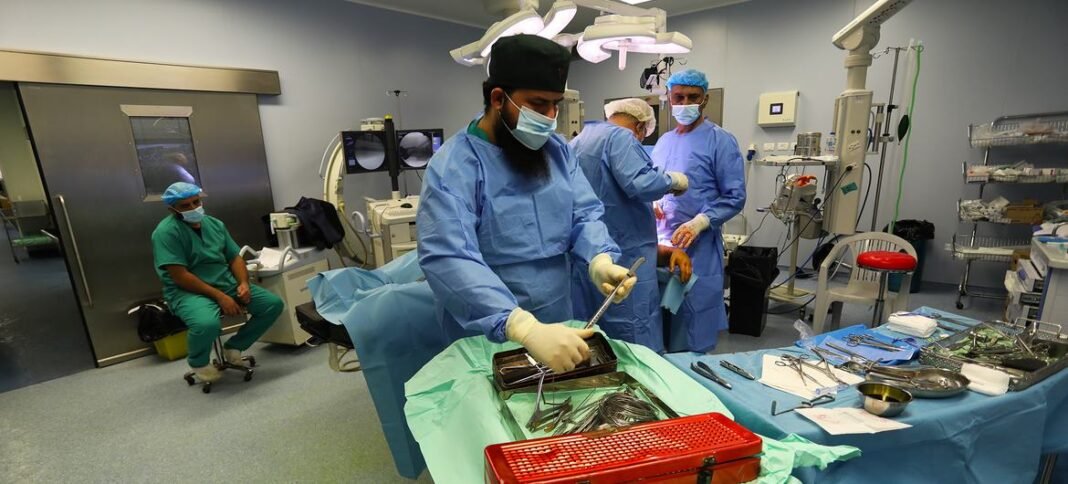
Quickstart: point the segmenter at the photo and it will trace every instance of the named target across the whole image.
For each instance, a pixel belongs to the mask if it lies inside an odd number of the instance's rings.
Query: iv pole
[[[877,180],[875,186],[875,195],[870,227],[870,231],[876,231],[882,185],[883,185],[884,170],[887,153],[887,145],[895,139],[890,134],[890,126],[892,118],[892,111],[898,107],[894,102],[894,98],[899,59],[900,52],[907,48],[895,47],[888,47],[884,53],[894,50],[894,60],[889,95],[887,103],[883,133],[874,133],[879,137],[880,151],[880,155]]]

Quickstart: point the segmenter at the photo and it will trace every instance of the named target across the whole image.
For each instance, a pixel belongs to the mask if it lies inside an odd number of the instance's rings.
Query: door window
[[[158,200],[170,184],[181,181],[200,185],[200,177],[194,144],[191,132],[189,116],[191,109],[187,107],[141,106],[123,106],[123,111],[127,113],[132,131],[134,145],[144,186],[145,201]]]

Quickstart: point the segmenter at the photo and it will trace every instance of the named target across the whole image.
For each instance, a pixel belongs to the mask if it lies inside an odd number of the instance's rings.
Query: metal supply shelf
[[[1068,112],[1054,112],[1037,114],[1006,116],[999,117],[994,122],[986,124],[970,125],[968,129],[969,140],[973,148],[984,148],[1004,146],[1014,146],[1044,144],[1068,144]]]
[[[967,162],[962,163],[962,177],[965,184],[979,185],[978,199],[982,200],[987,184],[1013,184],[1068,183],[1068,169],[1036,168],[1037,174],[998,176],[993,175],[994,167],[1010,167],[1014,165],[998,165],[991,163],[991,152],[993,148],[1013,146],[1030,146],[1042,144],[1054,144],[1068,146],[1068,111],[1045,113],[1001,116],[990,123],[969,125],[967,134],[971,147],[985,149],[982,166],[991,167],[986,173],[969,175],[969,167]],[[956,209],[960,222],[972,224],[970,235],[956,234],[946,248],[953,253],[955,258],[964,262],[958,287],[957,308],[963,310],[965,297],[1001,298],[1005,295],[975,291],[970,288],[970,275],[972,264],[978,261],[985,262],[1008,263],[1012,261],[1013,251],[1030,247],[1030,242],[1022,239],[1009,239],[978,236],[980,223],[991,223],[1005,226],[1026,224],[1007,224],[1002,222],[985,220],[964,220],[960,211],[961,200],[958,200]]]
[[[958,198],[957,205],[958,222],[967,223],[987,223],[999,225],[1019,225],[1023,226],[1032,224],[1028,222],[1021,222],[1004,219],[992,219],[984,217],[976,218],[969,218],[963,214],[962,206],[963,200]]]
[[[980,260],[996,262],[1011,262],[1014,251],[1030,248],[1030,239],[1023,238],[1019,239],[1006,239],[991,237],[971,237],[967,235],[954,234],[951,243],[947,244],[947,250],[951,250],[956,258],[969,261]]]
[[[983,174],[969,173],[969,166],[967,162],[962,162],[962,173],[965,183],[972,184],[1037,184],[1068,183],[1068,169],[1057,169],[1057,174],[1024,175],[1020,175],[1008,177]],[[998,165],[1001,167],[1010,167],[1013,165]],[[988,165],[974,165],[977,166],[990,166]],[[1041,170],[1051,170],[1048,168]]]

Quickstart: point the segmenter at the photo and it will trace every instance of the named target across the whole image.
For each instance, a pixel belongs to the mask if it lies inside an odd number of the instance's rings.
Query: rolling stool
[[[879,273],[879,289],[876,299],[871,328],[881,324],[884,308],[889,275],[896,274],[910,273],[914,271],[917,265],[917,259],[907,253],[888,251],[868,251],[859,254],[856,259],[857,266],[861,269]]]
[[[227,322],[236,323],[229,326],[221,327],[220,334],[213,343],[213,350],[215,357],[212,362],[215,367],[222,372],[226,370],[234,370],[244,372],[244,381],[247,382],[252,379],[256,362],[255,357],[250,355],[242,356],[242,361],[247,362],[248,366],[229,363],[225,359],[222,337],[227,331],[243,325],[248,315],[243,314],[238,317],[232,317],[224,316],[222,322],[224,326]],[[196,384],[195,373],[189,370],[183,377],[190,387]],[[203,382],[202,393],[211,393],[212,382]]]

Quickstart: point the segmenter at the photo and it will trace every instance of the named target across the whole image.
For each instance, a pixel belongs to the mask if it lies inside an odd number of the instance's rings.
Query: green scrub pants
[[[221,332],[221,312],[217,303],[211,298],[179,290],[178,294],[170,304],[171,311],[187,325],[188,351],[187,361],[192,368],[206,367],[210,361],[212,345]],[[224,348],[229,349],[246,350],[269,329],[283,311],[284,303],[278,296],[258,286],[250,284],[251,300],[245,308],[251,317],[235,334],[224,343]],[[224,292],[236,300],[236,288]]]

